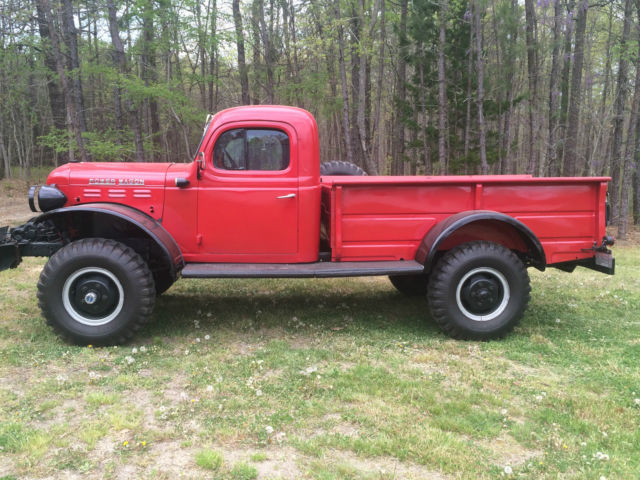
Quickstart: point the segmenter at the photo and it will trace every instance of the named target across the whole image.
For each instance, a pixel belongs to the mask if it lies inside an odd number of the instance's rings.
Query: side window
[[[278,130],[264,129],[233,129],[222,134],[215,143],[213,158],[215,167],[226,170],[278,171],[286,169],[289,165],[290,160],[289,137],[283,132]]]

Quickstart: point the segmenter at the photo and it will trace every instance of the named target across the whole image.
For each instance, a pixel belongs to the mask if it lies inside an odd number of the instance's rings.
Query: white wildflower
[[[535,397],[536,401],[541,401],[543,399],[542,395],[538,395]]]
[[[133,347],[131,352],[132,354],[136,354],[138,353],[138,349],[135,347]]]
[[[205,341],[206,340],[210,340],[210,338],[211,338],[209,334],[208,334],[204,336]]]
[[[257,397],[258,396],[262,396],[263,394],[262,390],[260,389],[258,389],[255,392]]]
[[[583,446],[583,447],[587,445],[587,443],[585,442],[581,442],[581,446]]]
[[[141,351],[139,352],[143,352],[143,353],[147,351],[147,349],[144,345],[142,346],[141,346],[139,350]]]
[[[200,343],[201,341],[202,340],[198,337],[195,339],[196,343]]]
[[[90,373],[89,371],[89,376],[90,380],[96,380],[100,378],[100,375],[95,372],[91,371]]]
[[[502,409],[500,413],[502,414],[500,415],[506,416],[508,412],[507,409]]]
[[[640,406],[640,398],[636,398],[635,397],[634,402],[636,406]]]
[[[63,384],[69,379],[64,375],[61,374],[57,375],[56,379],[58,383],[59,384]]]
[[[274,428],[268,425],[264,428],[268,436],[269,435],[273,434],[274,430]]]
[[[126,362],[130,365],[134,363],[135,361],[135,359],[131,356],[126,356],[125,359]]]
[[[184,352],[185,357],[187,354],[188,356],[190,352],[187,348]]]
[[[317,372],[318,370],[317,366],[310,366],[305,369],[300,371],[299,373],[306,376],[310,376],[313,373]]]
[[[274,438],[278,443],[282,443],[286,436],[285,432],[278,432],[274,437]]]
[[[513,470],[511,466],[508,465],[504,467],[504,473],[508,475],[511,475],[513,472]]]
[[[212,392],[213,391],[213,387],[212,385],[208,385],[206,388],[207,393],[208,392]]]
[[[603,461],[608,461],[610,457],[609,456],[609,455],[599,451],[593,456],[598,460]]]

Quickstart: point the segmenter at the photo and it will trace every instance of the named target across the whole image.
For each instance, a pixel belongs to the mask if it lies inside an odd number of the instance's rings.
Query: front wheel
[[[153,277],[146,263],[134,250],[121,243],[106,239],[84,239],[68,244],[51,257],[42,272],[38,284],[39,305],[48,324],[73,343],[103,345],[125,343],[147,320],[152,312],[155,301],[155,287]]]
[[[530,281],[526,270],[522,262],[512,251],[498,244],[480,241],[467,243],[454,248],[444,255],[436,265],[430,276],[427,296],[432,317],[450,337],[461,339],[486,340],[500,338],[512,330],[521,318],[528,304],[530,296]]]

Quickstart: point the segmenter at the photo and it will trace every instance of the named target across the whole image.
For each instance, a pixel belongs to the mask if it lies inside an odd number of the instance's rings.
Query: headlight
[[[39,208],[43,213],[63,206],[67,201],[66,195],[54,186],[45,185],[43,186],[32,186],[29,191],[29,206],[33,212],[37,212]],[[35,199],[37,197],[37,206],[36,208]]]

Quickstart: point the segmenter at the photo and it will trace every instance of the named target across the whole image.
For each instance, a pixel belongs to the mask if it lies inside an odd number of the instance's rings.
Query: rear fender
[[[471,241],[483,240],[495,242],[520,253],[526,264],[531,265],[540,270],[544,270],[546,265],[546,258],[544,250],[538,238],[526,225],[514,218],[498,212],[490,211],[473,210],[459,213],[451,216],[434,226],[425,236],[416,254],[416,260],[425,266],[425,272],[429,272],[433,265],[438,251],[448,250],[459,244]]]
[[[107,238],[119,241],[131,247],[147,261],[156,281],[156,287],[173,284],[184,265],[184,261],[180,250],[174,239],[158,221],[138,210],[124,205],[100,203],[93,203],[57,209],[47,212],[32,220],[34,223],[47,222],[54,225],[61,235],[65,242],[73,241],[83,238]]]

